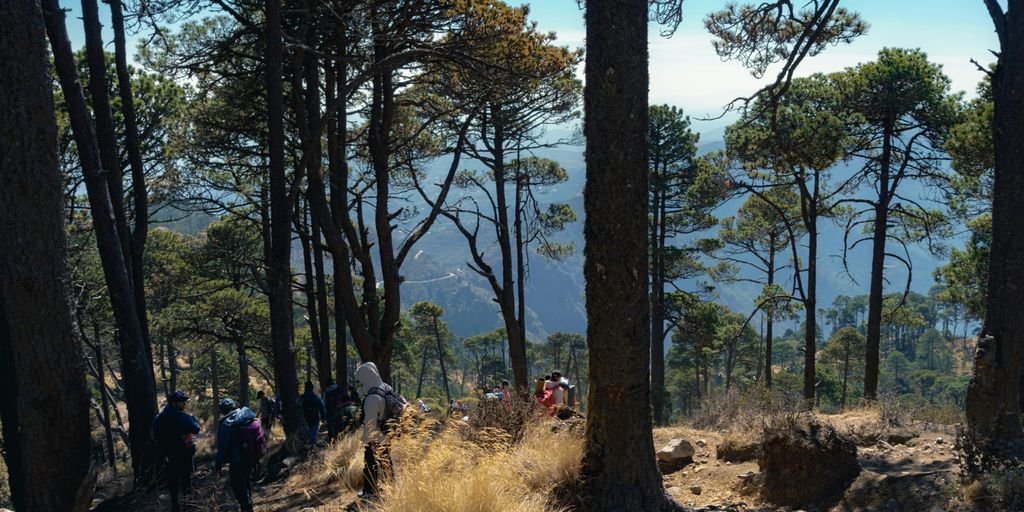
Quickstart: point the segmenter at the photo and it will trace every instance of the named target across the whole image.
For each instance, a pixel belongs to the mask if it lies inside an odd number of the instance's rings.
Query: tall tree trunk
[[[882,309],[884,305],[884,284],[885,252],[889,207],[889,173],[892,155],[892,125],[886,122],[883,132],[883,147],[880,161],[879,194],[875,207],[875,217],[873,225],[873,241],[866,342],[864,396],[867,400],[876,400],[879,374]]]
[[[775,300],[772,304],[771,313],[766,317],[765,326],[764,340],[765,345],[764,350],[764,381],[766,389],[771,389],[772,385],[773,367],[772,363],[773,341],[773,323],[775,311]],[[776,251],[775,249],[776,239],[773,234],[769,239],[769,263],[767,269],[767,284],[770,288],[775,282],[775,261]]]
[[[1024,12],[1019,2],[1010,2],[1005,13],[995,0],[985,0],[1000,40],[1000,51],[992,82],[994,104],[993,139],[995,154],[992,218],[992,240],[989,264],[988,296],[986,300],[986,314],[974,361],[974,375],[967,389],[966,413],[968,428],[975,437],[992,442],[995,449],[1002,445],[1020,445],[1024,436],[1021,425],[1020,388],[1022,359],[1024,351],[1024,260],[1020,256],[1024,251],[1024,223],[1021,218],[1024,207],[1024,140],[1021,136],[1020,119],[1024,118],[1024,97],[1019,92],[1024,89]]]
[[[334,72],[328,75],[328,105],[337,96],[343,107],[336,109],[337,120],[327,119],[327,130],[329,165],[330,206],[332,218],[336,226],[341,226],[344,218],[348,216],[347,182],[348,170],[346,157],[347,139],[347,125],[346,98],[341,97],[347,78],[347,41],[345,37],[345,28],[342,24],[338,31],[338,58],[335,62]],[[332,257],[334,281],[333,291],[335,312],[335,364],[336,382],[343,387],[348,384],[347,357],[346,315],[343,284],[351,279],[351,268],[347,255],[343,258],[336,255]]]
[[[664,347],[665,329],[665,279],[664,252],[666,244],[666,192],[663,187],[658,187],[654,207],[652,226],[652,266],[651,293],[652,297],[651,308],[651,384],[653,419],[656,425],[663,425],[667,419],[668,396],[665,387],[665,351]],[[660,170],[657,174],[659,179],[663,176],[664,170]]]
[[[804,302],[805,310],[804,368],[803,383],[803,397],[808,407],[814,403],[816,388],[816,358],[817,342],[816,299],[817,237],[816,220],[808,225],[807,246],[807,266],[806,293]]]
[[[318,311],[318,291],[315,287],[316,278],[312,261],[312,251],[310,236],[311,230],[306,222],[307,214],[303,212],[297,218],[297,224],[303,253],[304,275],[304,290],[308,320],[311,336],[310,340],[313,358],[316,366],[318,379],[322,389],[327,389],[326,381],[331,378],[331,362],[329,350],[324,350],[329,341],[325,343],[325,338],[329,340],[329,334],[321,331],[320,315],[327,312]]]
[[[104,172],[125,262],[130,272],[132,267],[130,241],[131,237],[125,214],[123,201],[124,195],[121,163],[118,154],[112,109],[110,104],[105,52],[102,39],[102,28],[99,18],[98,4],[96,0],[82,0],[82,16],[85,32],[87,61],[89,73],[88,87],[92,101],[93,112],[101,165]]]
[[[173,391],[177,389],[177,377],[178,373],[177,356],[177,352],[171,337],[166,338],[166,348],[168,361],[169,383],[169,389]]]
[[[64,12],[56,0],[44,0],[44,16],[55,65],[67,105],[88,195],[100,258],[118,330],[127,405],[129,413],[132,466],[136,486],[146,483],[155,476],[156,462],[155,452],[151,447],[149,431],[157,412],[155,379],[151,360],[135,306],[124,249],[121,242],[107,181],[103,174],[97,141],[80,82],[64,19]]]
[[[292,341],[293,321],[292,317],[290,256],[291,252],[291,210],[284,161],[283,41],[281,25],[281,0],[265,0],[266,28],[265,56],[267,79],[269,171],[270,177],[271,253],[269,259],[268,275],[272,350],[278,390],[282,396],[283,424],[290,444],[289,451],[294,451],[308,442],[307,434],[299,405],[298,380]]]
[[[58,159],[54,100],[40,2],[26,0],[13,0],[0,3],[0,146],[0,390],[0,414],[13,508],[28,511],[60,510],[83,511],[89,508],[95,476],[90,470],[90,443],[89,404],[82,348],[74,334],[64,217],[62,181]]]
[[[441,373],[446,398],[450,403],[451,395],[449,388],[447,374],[444,359],[444,353],[436,315],[433,319],[433,328],[438,350]]]
[[[124,125],[128,159],[131,171],[134,214],[134,228],[130,238],[131,252],[130,257],[136,307],[148,351],[152,354],[152,346],[149,333],[144,280],[144,258],[145,246],[148,233],[148,199],[143,162],[140,145],[139,132],[127,59],[124,19],[120,0],[107,0],[110,5],[115,47],[115,63],[118,82],[118,88]]]
[[[239,373],[239,402],[241,405],[248,406],[250,401],[249,390],[249,367],[247,354],[247,350],[244,339],[240,337],[233,341],[236,349]]]
[[[219,368],[219,356],[218,347],[215,343],[211,349],[210,364],[211,385],[212,395],[212,408],[211,413],[213,418],[217,418],[219,413],[220,391]]]
[[[96,358],[97,380],[100,396],[101,394],[101,408],[105,439],[107,447],[108,464],[116,477],[118,472],[116,464],[116,457],[110,417],[110,405],[105,384],[104,359],[100,337],[100,331],[98,325],[94,325],[94,339],[96,340],[93,346]]]
[[[422,397],[422,389],[425,372],[427,361],[427,356],[428,350],[423,346],[422,351],[421,365],[417,383],[416,399]]]
[[[320,236],[320,229],[315,216],[312,216],[312,224],[311,229],[315,282],[316,297],[319,313],[321,340],[321,350],[324,355],[324,365],[321,371],[321,384],[324,390],[333,382],[331,352],[330,317],[329,311],[327,279],[325,273],[324,256]]]
[[[590,350],[590,382],[585,451],[581,470],[583,510],[633,510],[654,511],[675,508],[665,492],[654,455],[650,401],[650,323],[647,287],[649,263],[646,232],[647,212],[647,153],[648,105],[647,2],[643,0],[589,0],[586,7],[586,53],[585,122],[587,177],[585,193],[585,262],[587,337]]]

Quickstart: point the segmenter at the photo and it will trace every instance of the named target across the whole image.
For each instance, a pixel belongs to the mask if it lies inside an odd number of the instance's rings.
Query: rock
[[[696,442],[697,446],[701,447],[705,447],[707,443],[706,442],[704,439],[701,439]]]
[[[659,462],[670,464],[677,464],[685,461],[687,463],[691,461],[695,452],[693,445],[684,439],[678,438],[670,440],[667,445],[657,452],[657,458]]]
[[[941,437],[937,437],[934,442],[936,443],[934,444],[938,444],[940,445],[944,443],[944,439]]]
[[[702,492],[702,487],[700,486],[694,485],[689,488],[690,492],[695,495],[700,495]]]
[[[886,451],[890,451],[894,449],[892,445],[887,442],[883,440],[879,440],[877,444],[878,448],[879,448]]]
[[[742,480],[747,481],[751,480],[757,474],[752,471],[748,471],[746,472],[736,476]]]
[[[839,433],[829,425],[823,425],[810,418],[803,418],[785,426],[767,430],[765,434],[762,453],[757,461],[763,477],[762,496],[765,500],[780,506],[796,507],[814,504],[826,509],[837,500],[860,473],[856,445],[852,439]]]

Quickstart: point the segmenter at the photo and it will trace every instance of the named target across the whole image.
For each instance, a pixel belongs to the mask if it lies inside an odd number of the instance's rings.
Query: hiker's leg
[[[167,487],[169,492],[171,503],[171,508],[172,512],[176,512],[180,510],[180,502],[179,495],[181,487],[179,465],[178,461],[173,457],[168,457],[164,464]]]
[[[371,443],[365,447],[364,454],[364,468],[363,475],[364,479],[362,491],[364,495],[376,495],[377,491],[377,480],[379,476],[379,467],[375,452],[377,444]]]
[[[229,477],[233,493],[240,506],[241,512],[251,512],[253,508],[251,493],[251,483],[250,476],[252,468],[244,463],[232,463],[229,468]]]
[[[190,454],[184,457],[179,468],[180,474],[181,487],[183,494],[186,498],[192,493],[192,478],[194,471],[194,461],[193,456]]]

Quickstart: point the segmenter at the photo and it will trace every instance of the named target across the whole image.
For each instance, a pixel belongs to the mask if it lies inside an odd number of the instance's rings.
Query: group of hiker
[[[312,445],[316,446],[322,423],[326,423],[329,442],[338,436],[362,425],[362,440],[364,444],[364,483],[360,498],[370,499],[377,494],[379,479],[391,469],[387,433],[409,403],[382,380],[374,363],[364,363],[357,368],[355,375],[359,388],[351,386],[344,390],[332,383],[325,389],[322,397],[316,394],[312,382],[307,382],[299,403]],[[253,477],[258,473],[261,459],[267,452],[267,440],[274,422],[280,415],[279,401],[272,400],[262,391],[257,394],[259,414],[230,398],[221,399],[217,407],[221,416],[217,430],[215,465],[215,474],[220,475],[226,464],[230,486],[242,512],[253,512],[252,485]],[[179,512],[191,493],[196,451],[194,436],[200,433],[201,428],[197,419],[185,410],[189,397],[181,391],[174,391],[166,396],[167,404],[154,421],[151,434],[163,459],[172,512]]]
[[[339,435],[362,427],[361,439],[364,445],[364,481],[360,499],[370,499],[377,495],[380,478],[391,471],[389,433],[395,423],[409,404],[403,397],[383,381],[375,364],[370,362],[359,365],[355,372],[356,385],[344,389],[331,382],[320,396],[316,394],[312,382],[306,382],[299,402],[312,446],[316,448],[322,424],[326,424],[329,443]],[[259,472],[260,461],[267,451],[267,441],[274,423],[280,416],[280,400],[274,400],[261,391],[257,394],[258,413],[230,398],[221,399],[217,407],[221,416],[217,430],[215,465],[216,475],[220,475],[224,466],[228,466],[228,481],[242,512],[253,512],[252,487],[253,476]],[[185,411],[189,397],[180,390],[167,394],[167,404],[153,422],[152,435],[165,461],[165,476],[170,495],[172,512],[182,511],[182,497],[190,495],[196,448],[194,438],[202,429],[195,417]],[[576,406],[574,387],[556,370],[536,382],[534,397],[553,417]],[[500,386],[485,394],[485,398],[509,401],[513,398],[510,383],[505,379]],[[462,416],[468,412],[463,402],[454,400],[449,405],[449,414]],[[421,412],[431,411],[421,399],[415,403]]]

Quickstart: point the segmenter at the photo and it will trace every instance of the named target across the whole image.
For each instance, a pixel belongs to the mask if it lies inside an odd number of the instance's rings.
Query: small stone
[[[935,439],[935,444],[940,444],[940,445],[944,443],[944,439],[941,437],[939,437]]]
[[[695,485],[689,488],[690,492],[694,494],[695,495],[700,495],[702,492],[702,487]]]
[[[726,461],[725,464],[728,465],[732,465],[732,462],[730,461]]]
[[[705,447],[707,443],[706,442],[704,439],[701,439],[696,442],[697,446],[704,447]]]

